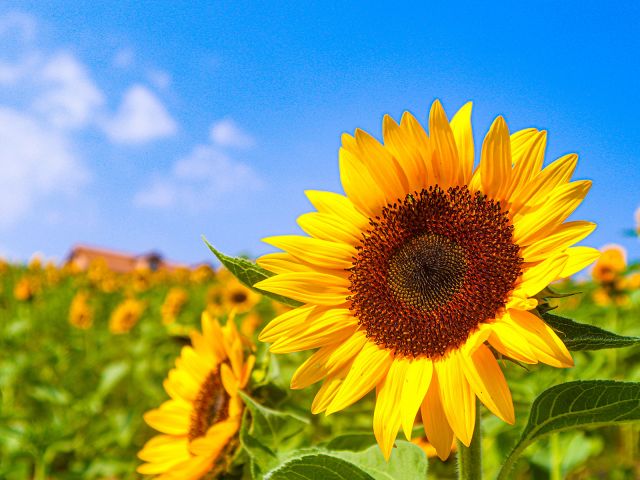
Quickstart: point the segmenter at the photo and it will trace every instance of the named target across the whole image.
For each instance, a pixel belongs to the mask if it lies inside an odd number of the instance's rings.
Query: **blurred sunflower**
[[[118,305],[111,315],[109,322],[109,329],[111,333],[118,334],[128,333],[136,324],[140,318],[145,308],[144,302],[133,298],[128,298]]]
[[[163,323],[166,325],[174,322],[188,300],[188,293],[184,288],[174,287],[169,290],[161,308],[161,314]]]
[[[136,470],[143,474],[158,475],[158,479],[196,480],[209,473],[215,475],[222,472],[236,445],[234,438],[240,426],[243,409],[243,404],[238,392],[246,387],[255,359],[253,355],[245,357],[242,339],[235,326],[232,314],[223,328],[205,312],[202,316],[202,333],[191,332],[192,346],[185,346],[163,385],[171,399],[162,404],[160,408],[147,412],[144,417],[147,424],[162,433],[149,440],[138,455],[145,463]]]
[[[610,244],[601,248],[601,255],[594,265],[591,272],[593,280],[598,284],[598,288],[592,294],[594,302],[599,305],[606,306],[613,304],[621,306],[629,303],[629,298],[625,290],[625,279],[623,275],[627,267],[626,255],[626,250],[622,246],[615,244]]]
[[[81,291],[76,294],[73,299],[70,306],[69,319],[70,324],[80,329],[88,329],[92,326],[93,314],[89,301],[89,296],[87,292],[83,292]]]
[[[232,277],[223,284],[221,292],[222,294],[222,305],[227,309],[233,309],[239,313],[247,312],[253,308],[260,300],[261,296],[256,292],[245,286],[234,277]]]
[[[40,283],[36,277],[28,276],[24,276],[15,284],[13,292],[15,299],[25,302],[33,299],[40,289]]]
[[[270,351],[282,353],[321,348],[299,367],[292,379],[291,388],[303,388],[324,379],[311,411],[331,413],[344,409],[375,388],[377,393],[373,422],[374,433],[386,459],[401,426],[409,439],[417,411],[421,408],[426,434],[442,459],[449,455],[454,434],[463,444],[470,445],[476,418],[476,396],[499,418],[513,424],[514,413],[510,391],[497,361],[485,341],[502,354],[525,363],[543,362],[556,367],[573,366],[571,355],[551,328],[533,311],[538,304],[535,295],[552,282],[581,270],[596,259],[599,251],[586,247],[570,247],[593,231],[595,224],[583,221],[564,222],[585,197],[591,181],[569,181],[578,160],[575,154],[565,155],[542,170],[547,132],[529,129],[510,134],[503,117],[496,118],[484,140],[479,164],[475,171],[470,102],[449,121],[439,101],[430,109],[429,136],[413,116],[405,112],[399,125],[387,115],[383,121],[384,145],[363,131],[343,135],[340,153],[340,175],[346,195],[308,190],[307,196],[318,211],[302,215],[297,221],[308,236],[278,236],[264,240],[285,252],[265,255],[257,263],[277,274],[256,284],[258,288],[302,301],[304,305],[273,320],[261,333],[260,340],[273,343]]]

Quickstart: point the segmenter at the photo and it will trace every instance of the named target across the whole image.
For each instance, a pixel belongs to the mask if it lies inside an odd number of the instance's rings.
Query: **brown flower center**
[[[520,247],[513,242],[513,228],[506,213],[497,202],[478,192],[472,194],[466,186],[451,188],[445,192],[437,186],[407,196],[402,202],[385,207],[380,216],[370,220],[371,226],[363,238],[351,271],[351,308],[370,339],[397,354],[411,357],[443,355],[448,349],[460,347],[479,324],[493,318],[504,305],[521,271]]]
[[[190,441],[205,435],[209,428],[213,425],[228,418],[229,396],[222,384],[220,375],[218,370],[211,372],[202,384],[194,402],[193,407],[188,437]]]

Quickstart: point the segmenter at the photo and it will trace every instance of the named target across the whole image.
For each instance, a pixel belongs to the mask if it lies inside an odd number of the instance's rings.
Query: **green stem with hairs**
[[[479,403],[476,398],[476,411],[474,431],[470,445],[467,448],[463,443],[458,440],[458,452],[457,456],[458,462],[458,480],[478,480],[482,479],[482,456],[481,433],[481,424]]]

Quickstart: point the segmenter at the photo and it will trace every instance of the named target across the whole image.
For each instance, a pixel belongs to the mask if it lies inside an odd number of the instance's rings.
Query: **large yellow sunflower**
[[[185,346],[163,385],[170,398],[158,408],[145,413],[144,419],[152,427],[162,433],[150,439],[137,455],[146,463],[137,468],[138,473],[155,475],[164,480],[196,480],[220,467],[225,467],[219,460],[227,450],[233,447],[232,440],[240,427],[243,404],[238,392],[246,386],[255,360],[253,355],[245,358],[242,339],[235,326],[232,315],[223,327],[205,312],[202,317],[202,333],[193,331],[190,335],[192,346]]]
[[[291,388],[302,388],[324,379],[311,410],[328,414],[344,409],[375,388],[377,395],[372,428],[387,459],[401,425],[408,439],[419,409],[427,436],[443,459],[448,456],[454,436],[467,446],[471,441],[476,413],[476,396],[494,413],[509,424],[515,422],[511,394],[501,370],[488,344],[503,355],[528,364],[541,362],[557,367],[572,367],[572,357],[551,328],[533,311],[539,302],[534,296],[554,280],[570,276],[598,257],[597,249],[571,246],[586,237],[596,226],[586,221],[565,222],[590,189],[591,181],[569,181],[578,160],[575,154],[566,155],[542,169],[547,133],[531,128],[510,134],[503,117],[496,118],[484,140],[479,164],[474,170],[474,146],[471,124],[471,103],[466,104],[449,122],[439,101],[433,103],[429,119],[429,135],[410,113],[405,113],[399,125],[387,115],[383,122],[383,144],[362,130],[343,135],[339,158],[341,180],[346,195],[316,191],[305,192],[317,211],[302,215],[297,222],[309,236],[275,236],[264,240],[285,252],[264,255],[257,263],[277,274],[255,285],[261,289],[299,300],[305,304],[274,319],[261,333],[260,340],[273,343],[270,351],[283,353],[319,348],[293,375]]]

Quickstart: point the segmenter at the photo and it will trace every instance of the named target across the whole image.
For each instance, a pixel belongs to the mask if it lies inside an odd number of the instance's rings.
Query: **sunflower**
[[[87,292],[81,291],[76,294],[73,299],[70,306],[69,319],[70,324],[77,328],[86,330],[92,326],[93,320],[93,314],[89,300],[89,296]]]
[[[145,463],[136,470],[143,474],[158,475],[158,479],[196,480],[210,472],[223,468],[222,458],[233,446],[233,439],[240,426],[243,404],[238,392],[246,386],[255,360],[254,356],[244,357],[242,339],[235,326],[232,314],[223,328],[205,312],[202,316],[202,333],[193,331],[190,335],[192,346],[184,346],[175,368],[170,371],[163,385],[171,399],[162,404],[160,408],[147,412],[144,417],[146,423],[162,433],[148,441],[138,455]]]
[[[110,316],[109,325],[110,332],[114,334],[121,334],[129,332],[138,322],[145,308],[145,303],[134,298],[128,298],[119,304]]]
[[[166,325],[174,322],[182,310],[188,299],[188,293],[185,289],[178,287],[174,287],[169,290],[161,308],[162,323]]]
[[[421,410],[426,434],[442,459],[448,457],[454,435],[468,447],[474,431],[477,396],[495,415],[511,424],[515,418],[509,387],[490,347],[508,357],[527,364],[541,362],[557,367],[570,367],[574,363],[563,343],[536,313],[537,294],[550,283],[581,270],[599,256],[596,249],[571,246],[591,233],[596,225],[583,221],[564,222],[588,192],[591,181],[569,181],[578,160],[575,154],[566,155],[542,169],[547,133],[531,128],[510,134],[503,117],[496,118],[483,142],[480,162],[475,169],[470,102],[449,121],[439,101],[433,102],[429,119],[429,136],[411,113],[403,114],[400,124],[385,115],[382,144],[363,131],[343,135],[339,157],[341,182],[346,195],[317,191],[305,192],[317,211],[302,215],[297,222],[309,236],[275,236],[264,240],[285,252],[266,254],[257,263],[277,274],[256,284],[257,288],[296,299],[305,305],[274,318],[260,334],[260,340],[272,343],[271,352],[284,353],[320,348],[294,372],[291,388],[303,388],[324,379],[312,405],[312,412],[330,414],[346,408],[375,388],[377,393],[372,427],[384,455],[388,458],[401,425],[409,439],[417,412]]]

